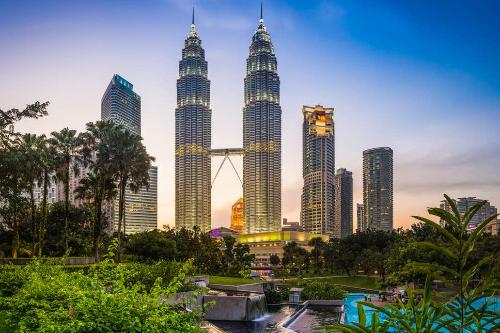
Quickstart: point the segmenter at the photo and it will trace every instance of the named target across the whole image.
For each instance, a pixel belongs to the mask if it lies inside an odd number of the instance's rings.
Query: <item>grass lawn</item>
[[[376,278],[368,276],[332,276],[328,277],[322,277],[306,278],[302,280],[319,280],[334,284],[352,287],[357,288],[364,288],[378,290],[377,281],[376,283]],[[292,286],[301,280],[295,279],[287,280]]]
[[[209,279],[209,283],[214,284],[233,285],[237,285],[255,283],[261,282],[263,281],[244,278],[233,277],[217,276],[210,276]]]

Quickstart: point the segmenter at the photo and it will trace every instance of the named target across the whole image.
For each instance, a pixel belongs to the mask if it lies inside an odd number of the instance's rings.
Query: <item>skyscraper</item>
[[[366,224],[361,231],[368,229],[372,229],[389,231],[393,229],[393,152],[391,148],[385,147],[380,147],[363,151],[363,201],[365,212],[365,218]]]
[[[179,78],[177,82],[177,107],[175,111],[175,224],[177,228],[183,227],[190,228],[198,225],[202,231],[209,232],[211,225],[211,162],[210,158],[211,138],[210,82],[207,76],[207,62],[205,58],[205,52],[201,45],[201,41],[196,30],[193,11],[191,30],[186,38],[182,52],[182,58],[179,64]]]
[[[352,172],[348,171],[344,168],[339,168],[335,177],[335,221],[333,231],[333,236],[336,238],[343,238],[352,234],[353,226],[353,183]]]
[[[365,221],[365,214],[364,205],[362,204],[357,203],[357,225],[356,229],[357,231],[361,231],[366,230]]]
[[[232,206],[231,211],[231,219],[230,228],[240,234],[244,234],[244,203],[243,198],[239,198]]]
[[[121,124],[131,132],[137,135],[141,135],[141,99],[139,95],[133,91],[133,84],[128,81],[119,75],[115,74],[108,86],[101,102],[101,119],[105,121],[110,120],[117,124]],[[149,189],[145,188],[141,188],[138,193],[134,193],[127,187],[125,194],[125,212],[124,216],[125,220],[124,233],[129,234],[153,229],[157,228],[157,166],[152,166],[149,170]],[[109,203],[105,209],[111,213],[111,220],[114,221],[114,229],[116,229],[119,221],[118,206],[118,197],[113,203]],[[113,225],[110,225],[108,230],[111,234],[113,230]]]
[[[244,81],[243,134],[244,155],[243,160],[243,189],[245,204],[245,227],[246,233],[252,233],[274,231],[279,231],[281,227],[281,118],[280,95],[280,83],[277,71],[277,60],[271,38],[264,24],[261,7],[261,16],[258,27],[253,36],[247,60],[247,69]]]
[[[101,102],[101,120],[112,120],[114,123],[122,125],[128,129],[134,134],[141,135],[141,97],[133,91],[133,84],[129,82],[119,75],[115,74],[108,86]]]
[[[335,175],[334,146],[334,131],[333,108],[324,108],[321,104],[314,107],[304,106],[302,110],[304,118],[303,125],[303,175],[304,183],[301,204],[301,220],[304,230],[313,233],[330,235],[333,233],[334,221],[334,206],[335,198],[334,179]]]
[[[475,229],[478,225],[491,216],[497,214],[497,208],[491,204],[488,200],[479,199],[475,197],[462,197],[464,198],[452,199],[456,205],[458,210],[460,214],[464,214],[468,210],[475,205],[481,203],[485,201],[484,205],[477,211],[475,215],[471,217],[468,227],[468,230],[471,231]],[[486,232],[490,232],[493,236],[498,234],[498,220],[494,219],[496,220],[491,221],[486,228]],[[442,200],[440,206],[440,208],[452,213],[452,209],[446,200]],[[440,222],[444,227],[444,221],[442,220]]]

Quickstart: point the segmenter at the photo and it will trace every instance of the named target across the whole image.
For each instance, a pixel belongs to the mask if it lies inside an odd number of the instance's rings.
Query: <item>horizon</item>
[[[475,196],[500,207],[500,60],[500,44],[494,26],[500,27],[494,16],[496,3],[478,8],[465,2],[458,5],[435,4],[431,12],[423,2],[402,8],[396,1],[362,5],[342,1],[264,1],[264,19],[276,50],[281,85],[282,129],[282,216],[290,221],[299,221],[302,184],[302,138],[302,105],[320,105],[335,108],[335,169],[344,168],[354,173],[353,222],[356,226],[356,203],[362,203],[362,150],[383,146],[391,147],[394,152],[394,227],[409,227],[413,222],[411,215],[426,215],[426,208],[439,205],[444,192],[455,198]],[[182,1],[151,0],[147,2],[119,1],[76,1],[69,3],[58,1],[12,3],[0,0],[0,43],[4,50],[0,56],[2,109],[19,108],[35,101],[50,101],[49,116],[36,120],[22,121],[17,130],[45,134],[67,127],[83,131],[87,122],[100,120],[100,101],[112,76],[118,74],[134,85],[134,91],[141,96],[142,135],[149,153],[157,158],[158,174],[158,226],[174,224],[174,114],[180,52],[190,28],[192,6]],[[211,82],[212,148],[242,147],[243,80],[250,39],[258,24],[260,0],[248,3],[195,1],[196,25],[208,60],[208,77]],[[231,166],[225,165],[212,190],[212,228],[229,225],[231,206],[243,193]],[[221,159],[212,160],[213,177]],[[235,159],[236,166],[241,173],[243,161]]]

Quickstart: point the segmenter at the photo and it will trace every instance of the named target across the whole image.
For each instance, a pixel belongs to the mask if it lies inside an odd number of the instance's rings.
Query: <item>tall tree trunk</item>
[[[34,196],[34,186],[33,182],[31,182],[29,190],[30,190],[30,203],[31,209],[30,213],[31,221],[31,225],[32,249],[31,256],[35,256],[36,238],[36,208]]]
[[[93,231],[93,252],[96,263],[100,261],[99,254],[99,247],[102,225],[101,227],[102,221],[101,222],[102,214],[102,203],[100,199],[96,198],[95,205],[96,213]]]
[[[46,226],[48,213],[47,209],[48,193],[48,188],[49,176],[48,171],[44,171],[43,190],[43,197],[41,211],[41,220],[38,226],[38,256],[42,256],[43,249],[44,243],[45,230]]]
[[[118,235],[118,247],[117,251],[116,256],[117,261],[120,262],[121,258],[122,238],[122,234],[121,230],[122,226],[122,223],[124,223],[124,205],[125,195],[126,183],[126,179],[122,179],[120,183],[119,189],[120,193],[119,194],[119,214]]]
[[[68,162],[66,166],[65,175],[64,194],[65,192],[65,211],[64,232],[64,240],[65,252],[67,252],[68,248],[68,229],[69,201],[69,175],[70,163]]]
[[[19,230],[19,226],[17,218],[17,210],[15,206],[14,205],[13,216],[13,231],[12,252],[12,257],[13,259],[17,259],[20,243]]]

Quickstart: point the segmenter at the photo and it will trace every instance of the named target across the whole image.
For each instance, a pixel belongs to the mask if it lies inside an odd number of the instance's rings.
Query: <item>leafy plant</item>
[[[307,300],[339,300],[344,299],[346,295],[346,291],[339,286],[322,281],[318,280],[308,281],[303,284],[303,288],[302,294],[303,298]]]

